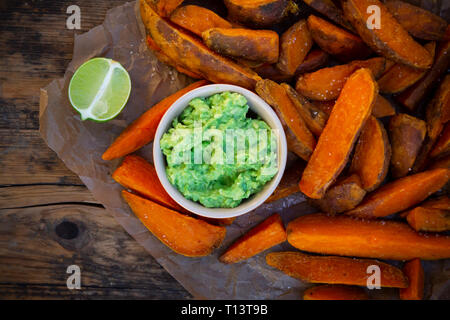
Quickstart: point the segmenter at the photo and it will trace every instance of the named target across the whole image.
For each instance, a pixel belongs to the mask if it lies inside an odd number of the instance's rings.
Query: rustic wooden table
[[[158,264],[139,244],[132,239],[92,196],[76,175],[69,171],[39,136],[39,91],[53,79],[62,77],[72,55],[74,34],[85,32],[102,22],[107,10],[125,2],[121,0],[90,1],[86,0],[68,1],[32,0],[24,1],[0,0],[0,299],[101,299],[120,299],[124,298],[143,299],[177,299],[190,298],[189,293]],[[81,29],[75,31],[66,29],[67,7],[75,4],[81,8]],[[81,268],[81,290],[69,290],[66,285],[67,267],[74,264]]]

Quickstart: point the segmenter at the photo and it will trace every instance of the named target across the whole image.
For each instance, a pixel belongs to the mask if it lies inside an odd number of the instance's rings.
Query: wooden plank
[[[68,203],[72,203],[101,204],[96,200],[95,200],[90,191],[85,186],[43,185],[21,185],[17,186],[5,187],[0,188],[0,209],[10,209],[53,204]]]
[[[20,130],[0,129],[0,185],[18,185],[44,183],[50,184],[73,185],[83,185],[80,179],[74,173],[67,169],[63,163],[52,150],[51,151],[40,136],[39,132],[35,130]]]
[[[188,298],[189,294],[133,239],[125,231],[103,208],[80,205],[54,205],[50,206],[0,210],[0,299],[26,298],[142,298],[175,299]],[[81,268],[81,290],[67,290],[66,285],[68,275],[66,271],[68,266],[75,264]]]

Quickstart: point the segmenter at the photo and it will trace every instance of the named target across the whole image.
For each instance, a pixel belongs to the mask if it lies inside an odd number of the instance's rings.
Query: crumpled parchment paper
[[[227,229],[227,236],[221,248],[208,257],[200,258],[188,258],[174,253],[153,236],[134,215],[120,195],[121,187],[111,179],[111,174],[121,161],[102,161],[101,155],[120,132],[133,120],[154,104],[170,94],[186,86],[192,80],[160,62],[156,58],[146,47],[144,27],[141,22],[137,2],[132,2],[110,10],[107,14],[104,23],[75,38],[73,58],[66,71],[64,78],[53,81],[41,91],[40,120],[40,132],[46,142],[57,154],[71,171],[77,174],[93,194],[126,230],[132,236],[176,279],[197,299],[300,299],[303,290],[311,285],[292,278],[268,266],[265,262],[265,254],[261,254],[244,262],[232,265],[224,265],[217,260],[219,254],[236,238],[250,228],[274,212],[280,212],[284,221],[287,222],[300,215],[316,211],[304,203],[304,197],[299,193],[271,204],[265,204],[248,214],[240,217]],[[68,84],[74,72],[84,61],[97,56],[108,57],[120,62],[130,73],[132,84],[132,92],[127,105],[122,113],[115,119],[107,123],[83,122],[71,106],[67,96]],[[427,278],[427,296],[431,298],[450,298],[450,260],[435,262],[426,262]],[[371,297],[388,299],[397,297],[397,291],[383,289],[372,292]],[[151,144],[140,150],[139,154],[152,162]],[[276,251],[293,249],[287,242],[269,250]]]

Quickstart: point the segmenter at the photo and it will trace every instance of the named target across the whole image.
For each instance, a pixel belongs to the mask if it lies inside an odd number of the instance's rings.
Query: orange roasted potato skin
[[[255,30],[239,28],[211,28],[202,33],[203,40],[210,49],[224,55],[237,58],[243,58],[249,60],[270,63],[274,63],[278,61],[279,53],[279,37],[276,32],[268,30]]]
[[[277,67],[285,74],[294,75],[298,68],[306,57],[313,44],[312,38],[306,22],[305,20],[300,20],[283,33],[280,43],[280,55],[278,60]]]
[[[184,28],[201,37],[203,32],[211,28],[219,27],[222,28],[232,28],[231,23],[226,20],[222,18],[214,12],[206,8],[194,5],[188,5],[177,8],[170,16],[170,21]]]
[[[299,9],[296,3],[291,0],[264,0],[254,1],[232,0],[223,0],[227,8],[230,19],[239,23],[253,27],[270,27],[280,22],[290,13],[297,14]]]

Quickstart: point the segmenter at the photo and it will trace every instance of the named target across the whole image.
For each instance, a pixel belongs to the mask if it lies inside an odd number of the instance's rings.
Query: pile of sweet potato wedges
[[[223,0],[229,12],[225,19],[207,8],[182,4],[183,0],[141,0],[141,16],[147,31],[147,45],[159,59],[198,81],[159,102],[131,124],[102,155],[106,161],[126,156],[112,177],[131,192],[123,190],[123,196],[133,211],[150,231],[171,249],[183,255],[195,257],[208,255],[221,244],[233,219],[205,219],[188,212],[172,200],[159,182],[153,165],[132,153],[153,140],[156,128],[163,114],[178,97],[191,90],[209,83],[230,83],[253,90],[276,110],[285,130],[289,150],[299,157],[286,171],[280,184],[268,202],[275,201],[301,191],[321,213],[303,215],[288,223],[286,229],[279,214],[275,213],[235,241],[219,258],[222,263],[238,263],[285,241],[302,251],[321,255],[312,255],[300,252],[273,252],[266,255],[267,264],[303,281],[328,284],[307,289],[304,299],[365,299],[369,266],[376,265],[381,269],[381,286],[400,288],[401,299],[419,299],[423,298],[424,274],[420,260],[450,259],[450,204],[448,193],[450,173],[450,30],[446,21],[429,12],[400,1],[358,0],[303,0],[315,13],[305,17],[294,0]],[[273,31],[273,26],[298,15],[297,21],[281,33]],[[373,258],[406,261],[403,270]],[[377,26],[369,6],[379,8],[381,24]]]

